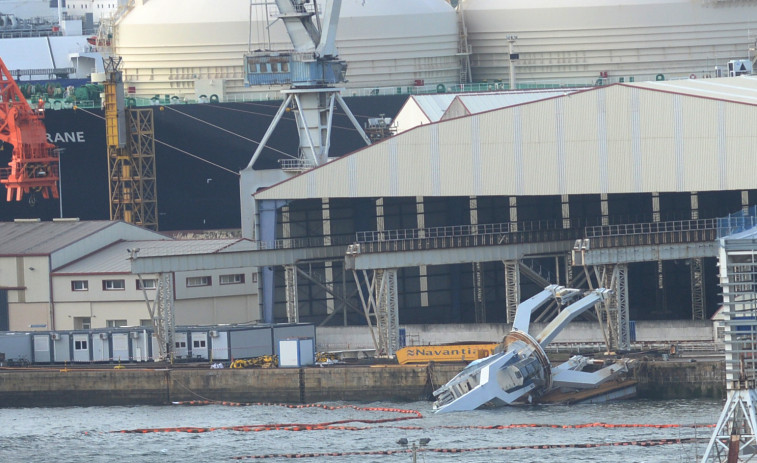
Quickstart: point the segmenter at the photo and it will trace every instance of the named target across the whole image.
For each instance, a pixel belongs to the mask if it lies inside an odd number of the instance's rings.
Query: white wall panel
[[[757,106],[620,85],[614,85],[562,97],[479,114],[475,118],[460,118],[417,128],[260,193],[256,197],[260,199],[295,199],[306,197],[306,176],[317,176],[322,197],[337,197],[345,191],[341,165],[355,164],[359,175],[370,179],[361,184],[358,195],[366,197],[401,196],[534,195],[693,191],[755,188],[751,167],[757,159],[753,149],[757,144]],[[391,162],[386,161],[390,146],[397,146]]]
[[[457,191],[456,195],[464,196],[475,190],[473,152],[473,144],[471,134],[471,118],[465,118],[457,124],[451,125],[440,125],[441,129],[439,134],[441,167],[440,174],[440,186],[452,187]]]
[[[523,140],[523,180],[526,190],[532,192],[524,194],[534,194],[538,189],[538,194],[558,194],[559,190],[558,180],[560,173],[555,157],[557,145],[557,138],[554,99],[541,104],[529,105],[522,106],[522,124],[521,129]]]
[[[597,97],[593,92],[579,94],[562,99],[564,103],[563,115],[563,141],[565,156],[562,169],[564,170],[565,188],[559,193],[564,194],[571,194],[587,189],[600,192],[601,187],[599,150],[597,126],[598,110]]]

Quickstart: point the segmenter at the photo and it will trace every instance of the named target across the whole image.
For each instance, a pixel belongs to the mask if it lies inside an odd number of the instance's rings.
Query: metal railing
[[[718,228],[718,219],[701,219],[697,220],[684,220],[630,224],[609,225],[586,227],[584,236],[589,239],[591,248],[602,248],[672,244],[680,244],[694,242],[707,242],[717,240]]]
[[[268,241],[252,241],[253,250],[273,250],[292,249],[311,248],[337,246],[346,246],[354,242],[351,236],[335,236],[323,237],[325,236],[309,237],[287,238]]]
[[[580,229],[561,227],[562,221],[536,221],[530,222],[464,225],[428,228],[357,232],[357,244],[354,248],[361,253],[396,252],[483,246],[489,246],[573,240],[580,233]]]
[[[683,231],[706,230],[713,230],[717,228],[719,219],[701,219],[697,220],[684,220],[626,224],[591,226],[585,228],[585,236],[588,238],[594,238],[608,236],[620,236],[661,233]]]
[[[569,228],[563,228],[563,221],[534,221],[434,227],[415,229],[399,229],[376,231],[363,231],[355,233],[354,238],[350,235],[285,238],[272,241],[253,241],[254,250],[272,250],[336,246],[359,245],[359,253],[392,252],[482,246],[487,246],[573,240],[583,237],[588,238],[592,248],[599,248],[690,243],[713,241],[720,237],[757,226],[754,206],[747,212],[740,212],[725,218],[620,224],[612,225],[584,226],[580,220],[571,221]]]
[[[742,210],[723,218],[717,219],[718,237],[719,238],[738,233],[757,226],[757,206],[751,206],[746,210]]]

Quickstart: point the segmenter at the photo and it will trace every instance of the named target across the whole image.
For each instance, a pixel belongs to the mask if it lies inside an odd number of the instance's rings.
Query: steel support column
[[[629,303],[628,296],[628,268],[627,264],[616,264],[613,273],[613,277],[615,285],[612,289],[614,291],[617,304],[617,317],[618,349],[626,351],[630,350],[631,346],[630,329]]]
[[[296,265],[284,265],[285,275],[286,310],[287,316],[288,323],[299,323],[298,299],[297,282],[297,270]]]
[[[367,270],[362,270],[362,277],[353,269],[353,275],[356,282],[367,323],[371,333],[378,356],[393,357],[399,348],[399,326],[397,284],[397,269],[375,269],[370,276]]]
[[[617,320],[616,313],[617,308],[615,299],[616,297],[614,291],[603,303],[596,306],[598,319],[603,331],[607,346],[607,350],[611,352],[617,349],[617,341],[618,337],[617,330],[617,324],[612,321]],[[614,269],[612,265],[603,265],[594,267],[599,287],[613,288],[612,276]]]
[[[743,238],[731,238],[727,236],[719,240],[720,285],[723,291],[723,308],[722,312],[724,329],[726,387],[728,398],[703,456],[701,462],[736,463],[757,461],[757,454],[753,451],[757,443],[757,415],[755,411],[757,400],[757,384],[755,384],[755,373],[757,369],[757,326],[754,319],[757,314],[757,259],[752,236]]]
[[[173,287],[173,273],[160,273],[158,280],[158,291],[156,317],[153,321],[157,334],[158,339],[163,339],[165,343],[159,350],[162,355],[165,351],[165,358],[173,363],[175,348],[175,317]]]
[[[603,312],[598,314],[600,325],[606,324],[606,337],[609,351],[624,350],[629,350],[631,346],[630,331],[630,321],[629,314],[627,264],[618,264],[614,265],[605,265],[595,269],[600,287],[610,288],[613,292],[601,305]]]
[[[757,461],[757,455],[753,450],[757,440],[757,415],[755,411],[755,405],[757,398],[754,381],[749,381],[746,388],[731,392],[701,461],[703,463],[715,462],[722,463],[739,463],[753,461]]]
[[[691,295],[692,311],[692,320],[704,320],[706,316],[705,305],[704,269],[703,263],[703,259],[700,258],[690,259]]]
[[[520,302],[520,276],[519,263],[516,259],[511,261],[503,261],[505,272],[505,291],[506,313],[506,319],[507,323],[513,323],[515,318],[517,307]]]
[[[486,309],[484,285],[483,263],[477,262],[472,264],[473,268],[473,283],[475,316],[475,323],[486,323]]]

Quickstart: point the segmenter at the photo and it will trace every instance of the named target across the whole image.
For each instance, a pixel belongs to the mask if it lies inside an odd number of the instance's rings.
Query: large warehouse
[[[366,312],[375,315],[378,324],[395,310],[400,324],[509,322],[517,303],[550,283],[579,287],[610,286],[618,293],[614,314],[607,313],[619,331],[632,320],[704,319],[716,311],[719,304],[714,239],[717,232],[714,219],[744,210],[757,201],[753,176],[757,90],[757,78],[729,78],[611,85],[450,120],[419,126],[254,194],[258,213],[257,236],[276,236],[277,243],[260,243],[261,250],[242,258],[245,264],[261,266],[261,301],[264,319],[364,324]],[[664,240],[650,243],[649,236]]]

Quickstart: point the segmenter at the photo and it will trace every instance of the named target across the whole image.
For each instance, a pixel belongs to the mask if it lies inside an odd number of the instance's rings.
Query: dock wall
[[[226,369],[216,370],[201,368],[157,369],[69,369],[63,368],[0,370],[0,407],[102,405],[159,405],[179,401],[202,400],[241,402],[306,403],[328,401],[413,401],[429,399],[432,391],[445,383],[461,370],[462,364],[433,364],[416,366],[379,365],[373,366],[343,366],[282,369]],[[724,397],[724,383],[723,362],[638,362],[631,376],[639,382],[639,396],[663,399],[687,397]]]

